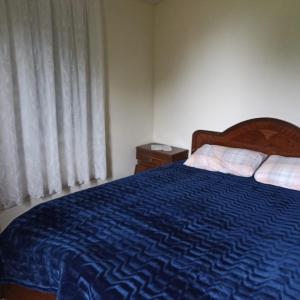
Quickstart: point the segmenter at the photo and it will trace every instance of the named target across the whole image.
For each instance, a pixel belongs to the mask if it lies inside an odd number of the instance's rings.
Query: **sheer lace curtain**
[[[101,0],[0,0],[0,209],[19,204],[27,197],[39,197],[61,191],[63,187],[90,182],[91,178],[104,179],[106,175],[105,130],[104,113],[104,83],[102,13]]]

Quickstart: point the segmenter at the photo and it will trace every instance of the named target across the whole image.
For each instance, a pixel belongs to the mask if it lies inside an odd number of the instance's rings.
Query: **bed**
[[[184,166],[181,161],[133,176],[80,192],[40,205],[14,220],[0,236],[0,283],[2,287],[2,297],[8,300],[55,300],[146,299],[181,299],[192,300],[255,299],[259,300],[300,299],[300,192],[258,183],[254,179],[207,171]],[[193,134],[192,153],[205,143],[252,149],[270,154],[300,157],[300,128],[281,120],[260,117],[240,123],[221,133],[200,130]]]

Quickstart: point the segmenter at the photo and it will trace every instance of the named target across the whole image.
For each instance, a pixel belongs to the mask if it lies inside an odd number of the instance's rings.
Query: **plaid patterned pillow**
[[[247,149],[233,148],[222,146],[205,144],[201,147],[194,153],[190,157],[184,164],[187,166],[203,169],[211,171],[215,171],[246,177],[251,177],[267,156],[265,154]]]
[[[255,175],[255,179],[259,182],[269,184],[286,188],[300,191],[300,158],[286,157],[275,155],[271,155],[263,164],[257,171]]]

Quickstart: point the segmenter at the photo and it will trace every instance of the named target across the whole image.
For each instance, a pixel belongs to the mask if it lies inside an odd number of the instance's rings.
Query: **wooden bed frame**
[[[229,128],[222,133],[218,132],[198,130],[199,131],[194,132],[192,140],[192,153],[204,144],[212,144],[221,145],[238,148],[244,148],[262,152],[270,155],[275,154],[285,156],[300,157],[300,128],[292,124],[282,120],[271,118],[257,118],[255,119],[251,119],[237,124]]]
[[[233,126],[221,133],[201,130],[194,132],[192,139],[192,153],[204,144],[213,144],[229,146],[230,147],[245,148],[262,152],[270,155],[275,154],[286,156],[300,157],[300,128],[288,122],[272,118],[258,118],[242,122]],[[18,285],[3,285],[0,291],[1,296],[6,300],[55,300],[55,295],[53,294],[38,292],[34,290],[22,287]]]

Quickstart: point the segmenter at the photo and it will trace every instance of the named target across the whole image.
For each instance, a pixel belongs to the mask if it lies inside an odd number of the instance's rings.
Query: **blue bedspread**
[[[170,166],[164,167],[61,198],[36,207],[14,221],[0,237],[0,283],[17,283],[39,290],[56,292],[58,300],[143,299],[236,299],[277,300],[300,299],[300,193],[257,183],[252,179],[193,169],[177,163]]]

